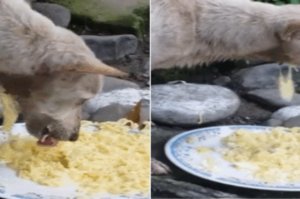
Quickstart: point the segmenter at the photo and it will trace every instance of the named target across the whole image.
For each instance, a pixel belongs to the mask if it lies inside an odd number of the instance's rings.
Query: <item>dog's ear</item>
[[[128,76],[128,74],[117,69],[113,67],[107,65],[102,62],[98,59],[94,57],[90,56],[90,57],[83,56],[85,57],[81,57],[81,58],[76,64],[72,65],[66,65],[61,68],[62,70],[60,71],[65,72],[76,72],[80,73],[99,74],[113,76],[124,77]]]
[[[99,74],[113,76],[125,77],[129,75],[128,74],[117,69],[113,67],[109,66],[105,64],[95,57],[88,55],[79,55],[72,52],[56,52],[48,56],[44,61],[44,62],[36,72],[36,74],[49,74],[55,72],[75,72],[80,73]]]
[[[283,26],[279,32],[280,37],[283,41],[300,40],[300,20],[294,20],[289,23]]]

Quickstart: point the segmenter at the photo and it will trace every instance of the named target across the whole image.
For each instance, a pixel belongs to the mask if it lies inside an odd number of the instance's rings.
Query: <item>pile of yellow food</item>
[[[149,122],[145,123],[145,128],[138,133],[130,133],[129,130],[134,129],[138,130],[138,125],[124,119],[119,120],[121,121],[115,122],[95,123],[84,121],[83,120],[79,140],[75,142],[59,142],[57,147],[48,148],[37,146],[34,138],[25,139],[13,136],[11,142],[0,145],[0,159],[4,160],[9,166],[16,169],[19,177],[31,180],[40,184],[55,187],[63,186],[68,183],[68,179],[76,183],[81,186],[80,192],[91,194],[96,193],[129,194],[135,192],[141,192],[149,195],[150,179],[150,126]],[[83,130],[87,126],[98,126],[100,130],[91,133]]]
[[[2,111],[3,117],[4,119],[1,131],[10,131],[12,126],[13,126],[16,121],[17,120],[20,108],[17,104],[18,103],[14,100],[13,96],[5,93],[5,89],[1,86],[0,87],[0,99],[1,105],[3,110]]]
[[[223,158],[231,163],[240,163],[240,167],[246,167],[253,171],[255,177],[271,182],[281,181],[290,182],[300,181],[300,128],[292,128],[290,129],[281,127],[271,128],[271,132],[253,133],[247,130],[239,130],[222,140],[225,145],[229,148],[223,154]],[[239,164],[235,164],[237,165],[239,168]]]

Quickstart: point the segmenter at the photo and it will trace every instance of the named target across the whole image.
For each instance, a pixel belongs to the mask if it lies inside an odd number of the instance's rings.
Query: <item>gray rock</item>
[[[172,172],[172,170],[165,164],[153,158],[151,158],[151,175],[166,175]]]
[[[26,2],[31,5],[33,2],[36,2],[36,0],[23,0]]]
[[[88,120],[90,118],[90,114],[86,113],[87,112],[82,112],[82,120]]]
[[[113,104],[112,104],[105,107],[103,107],[99,109],[91,116],[91,120],[94,121],[100,122],[113,121],[117,121],[120,119],[125,117],[131,110],[134,106],[132,105]]]
[[[144,68],[145,72],[143,75],[144,77],[149,78],[150,76],[150,66],[149,61],[148,61],[145,66]]]
[[[276,119],[283,121],[289,120],[291,118],[298,116],[300,116],[300,106],[290,106],[288,107],[282,108],[278,110],[274,113],[272,114],[271,118]]]
[[[260,89],[258,90],[254,90],[247,93],[248,98],[249,98],[258,102],[259,103],[266,105],[271,106],[278,108],[286,107],[287,106],[300,105],[300,96],[299,94],[295,94],[291,101],[283,99],[281,97],[278,89]]]
[[[138,85],[134,83],[129,81],[116,78],[112,77],[104,76],[103,79],[103,85],[102,92],[108,92],[110,91],[122,89],[129,88],[139,89],[140,88],[139,85]]]
[[[103,86],[102,91],[100,95],[102,95],[109,92],[117,90],[128,89],[140,89],[139,85],[136,84],[132,82],[112,77],[104,76],[103,79]],[[91,118],[97,121],[99,120],[96,118],[103,118],[102,115],[106,113],[106,109],[102,111],[100,104],[99,107],[91,105],[92,104],[87,105],[88,103],[92,103],[96,101],[95,97],[93,100],[92,98],[92,102],[86,102],[83,108],[82,118],[86,120],[87,119]],[[121,106],[116,105],[116,107],[109,107],[112,108],[118,109],[118,114],[115,115],[116,118],[120,117],[117,115],[121,115],[126,112],[128,108],[127,105],[123,106],[119,104]],[[93,107],[91,112],[91,110],[87,107]],[[130,107],[134,107],[134,104],[131,104]]]
[[[285,71],[287,70],[287,66],[274,63],[270,63],[272,64],[268,64],[260,65],[250,68],[243,69],[233,75],[232,80],[232,84],[246,91],[249,91],[259,89],[272,89],[277,88],[277,81],[280,70]],[[297,82],[299,74],[299,72],[297,73],[293,71],[293,79]]]
[[[219,77],[213,81],[214,84],[220,86],[224,86],[228,85],[231,81],[230,77],[226,76],[223,76]]]
[[[178,126],[198,125],[201,117],[202,117],[202,124],[210,122],[214,122],[225,118],[234,114],[240,105],[240,101],[237,95],[229,89],[218,86],[211,85],[191,84],[179,84],[171,85],[165,84],[167,85],[154,85],[151,89],[151,113],[153,121]]]
[[[292,128],[293,127],[299,127],[300,125],[300,116],[295,116],[297,117],[293,117],[285,121],[283,124],[284,127]]]
[[[150,94],[149,90],[145,90],[130,88],[125,88],[127,89],[115,90],[108,92],[102,93],[96,97],[89,100],[83,105],[83,112],[87,113],[93,116],[93,114],[101,108],[103,108],[109,106],[113,104],[119,104],[123,106],[134,106],[142,99],[146,99],[150,100]]]
[[[145,61],[143,60],[142,60],[140,55],[138,54],[135,54],[127,56],[130,61],[130,65],[127,66],[127,69],[128,73],[129,73],[133,74],[137,76],[141,76],[142,73],[144,73],[144,64],[146,63],[142,63]]]
[[[272,127],[281,126],[283,125],[283,122],[281,120],[275,119],[269,119],[269,120],[263,123],[263,125]]]
[[[43,15],[52,20],[55,25],[63,27],[67,27],[69,24],[71,19],[71,15],[69,10],[66,8],[60,5],[47,3],[32,3],[32,8]]]
[[[142,99],[141,102],[141,107],[139,115],[140,117],[140,123],[142,123],[146,121],[150,121],[150,100],[144,99]]]
[[[171,179],[167,179],[163,177],[152,176],[151,179],[151,188],[152,192],[156,192],[169,193],[167,194],[174,196],[171,198],[244,198],[239,196],[233,194],[222,192],[214,189],[203,187],[199,185],[193,184],[187,182],[177,181]]]
[[[115,61],[126,56],[126,55],[135,54],[137,49],[138,43],[138,42],[137,38],[133,35],[127,35],[105,36],[93,36],[85,35],[81,37],[85,40],[86,43],[99,59],[109,62],[110,61]]]
[[[92,114],[91,119],[93,121],[101,122],[112,121],[117,121],[120,119],[125,117],[134,107],[134,105],[126,105],[114,103],[114,104],[109,105],[101,108],[96,111],[96,112]],[[150,106],[149,108],[150,101],[146,99],[142,99],[141,102],[141,107],[139,115],[140,117],[140,124],[141,124],[146,121],[150,121]]]

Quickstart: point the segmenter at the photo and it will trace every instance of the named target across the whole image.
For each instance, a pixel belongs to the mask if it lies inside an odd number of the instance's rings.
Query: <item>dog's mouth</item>
[[[42,138],[37,141],[37,145],[41,146],[54,147],[58,144],[58,140],[55,139],[50,133],[47,127],[44,129],[42,134],[43,134]]]

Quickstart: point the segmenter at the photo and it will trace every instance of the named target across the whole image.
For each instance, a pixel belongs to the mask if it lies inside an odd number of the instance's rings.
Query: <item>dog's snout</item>
[[[69,141],[77,141],[79,137],[79,134],[77,133],[75,133],[71,135],[69,139]]]

